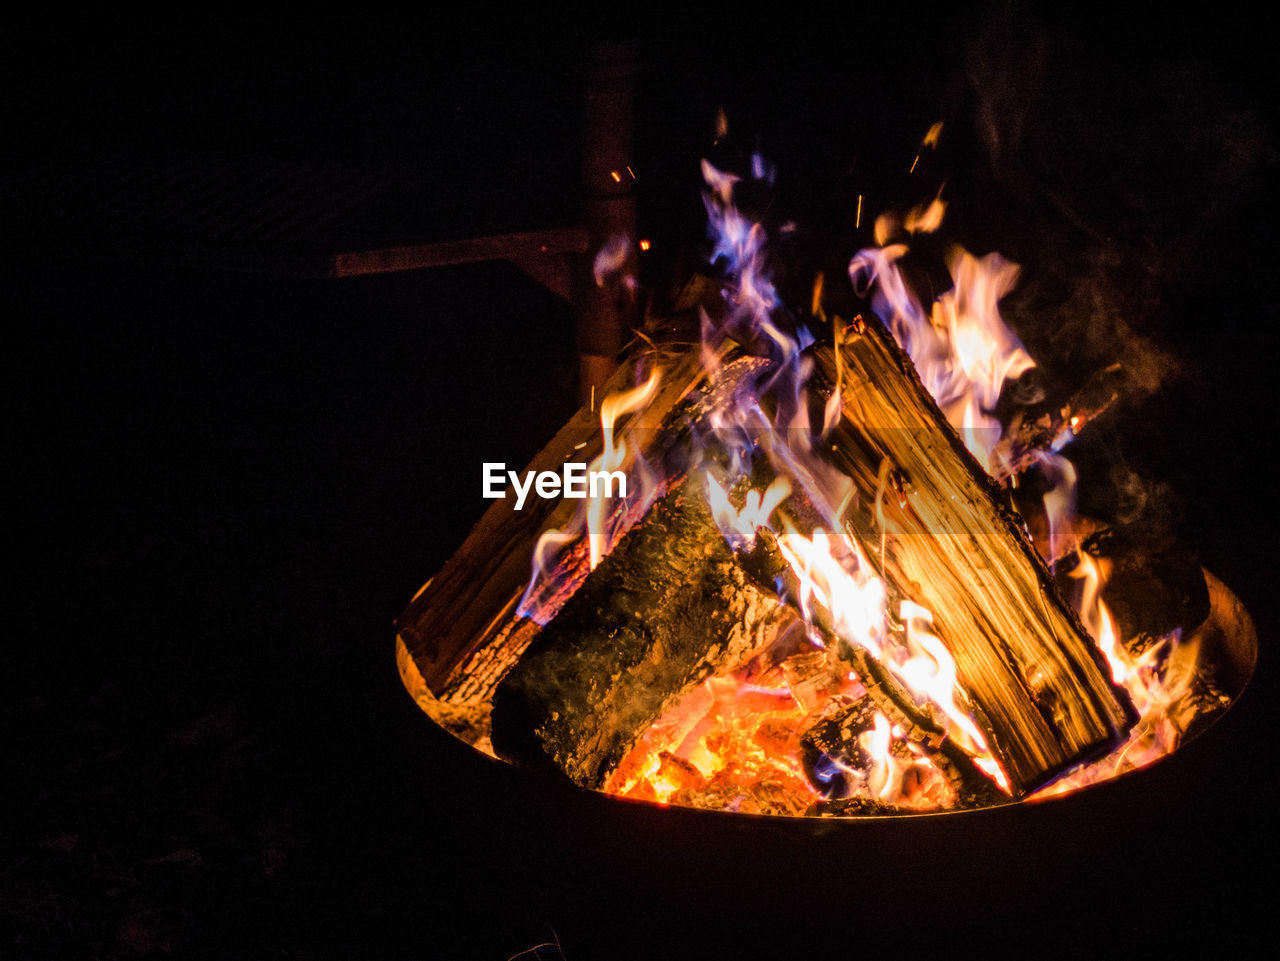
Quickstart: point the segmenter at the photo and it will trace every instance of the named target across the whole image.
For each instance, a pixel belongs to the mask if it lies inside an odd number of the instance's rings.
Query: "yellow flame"
[[[804,537],[789,526],[777,541],[781,553],[797,576],[801,595],[797,600],[808,619],[812,620],[813,604],[817,604],[830,615],[836,633],[852,643],[865,648],[874,657],[880,658],[885,624],[885,586],[879,578],[870,573],[870,567],[856,542],[846,537],[830,538],[825,530],[818,528],[811,537]],[[850,563],[842,563],[833,553],[833,543],[841,548],[840,552],[850,559]]]
[[[1004,383],[1034,366],[1034,361],[999,317],[998,302],[1014,285],[1020,268],[992,254],[979,259],[956,247],[948,261],[955,285],[935,302],[931,321],[941,340],[949,349],[940,362],[932,364],[926,359],[916,362],[926,386],[937,385],[945,400],[938,398],[953,425],[959,428],[966,444],[984,466],[992,468],[991,455],[1000,434],[1000,423],[988,412],[994,410]]]
[[[755,540],[757,528],[768,527],[769,517],[790,492],[790,485],[784,477],[778,477],[767,487],[763,494],[758,490],[752,489],[746,493],[741,511],[734,507],[725,489],[708,473],[707,479],[708,503],[717,526],[732,541],[748,544]]]
[[[1072,577],[1083,581],[1082,597],[1078,608],[1082,622],[1107,660],[1113,681],[1118,684],[1124,685],[1133,675],[1133,669],[1123,655],[1114,621],[1108,608],[1102,598],[1102,590],[1108,580],[1110,572],[1110,562],[1104,559],[1096,559],[1084,550],[1078,550],[1078,565],[1069,573]]]
[[[603,452],[590,466],[590,471],[614,471],[623,467],[627,457],[626,439],[615,440],[615,425],[620,418],[647,407],[656,395],[661,379],[661,370],[655,366],[645,383],[622,393],[610,395],[601,403],[600,418],[603,440]],[[605,523],[607,500],[603,490],[589,499],[587,509],[587,528],[590,568],[594,570],[607,549],[608,533]]]
[[[892,731],[889,721],[882,713],[877,711],[874,716],[873,727],[859,736],[859,743],[870,759],[873,766],[868,777],[868,789],[873,796],[883,800],[892,800],[901,793],[901,764],[891,755]]]
[[[904,222],[904,226],[908,233],[933,233],[942,225],[946,208],[946,204],[939,198],[935,198],[927,207],[917,206],[909,212]]]

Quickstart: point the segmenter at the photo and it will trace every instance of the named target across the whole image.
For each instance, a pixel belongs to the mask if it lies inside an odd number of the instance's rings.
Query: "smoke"
[[[1107,520],[1153,548],[1166,545],[1183,518],[1184,502],[1171,486],[1150,478],[1164,477],[1173,456],[1157,449],[1176,444],[1181,425],[1166,422],[1173,397],[1198,391],[1212,375],[1201,368],[1205,345],[1234,326],[1255,323],[1230,312],[1230,288],[1264,265],[1266,199],[1279,152],[1264,85],[1250,85],[1250,43],[1240,43],[1246,30],[1198,13],[1083,12],[1060,7],[1040,11],[1000,2],[979,18],[947,91],[953,171],[947,190],[958,240],[974,251],[998,250],[1023,266],[1019,285],[1000,307],[1039,365],[1016,400],[1042,395],[1049,407],[1068,403],[1104,371],[1119,400],[1065,452],[1080,467],[1082,511]]]
[[[1069,392],[1079,379],[1117,360],[1124,367],[1124,399],[1137,403],[1194,373],[1175,343],[1180,328],[1191,321],[1180,311],[1187,291],[1215,283],[1228,251],[1239,247],[1239,224],[1248,220],[1277,158],[1276,143],[1261,108],[1223,74],[1222,62],[1198,42],[1192,24],[1166,12],[1159,19],[1038,12],[1003,3],[990,9],[968,44],[950,94],[970,137],[968,162],[952,192],[970,195],[971,249],[999,249],[1024,267],[1023,281],[1004,309],[1042,366],[1059,375],[1049,391]]]

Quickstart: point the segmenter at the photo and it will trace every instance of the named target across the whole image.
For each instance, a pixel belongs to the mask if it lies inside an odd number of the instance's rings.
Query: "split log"
[[[537,538],[545,530],[567,526],[581,501],[532,498],[519,513],[512,510],[513,495],[494,501],[456,553],[408,606],[396,623],[397,631],[428,689],[437,696],[446,695],[456,686],[476,680],[477,668],[488,665],[478,689],[470,691],[466,700],[487,700],[496,681],[537,632],[538,624],[519,617],[515,609],[531,577],[530,561]],[[658,352],[653,359],[663,368],[663,378],[654,401],[635,418],[633,435],[642,455],[653,456],[650,445],[663,441],[683,399],[706,378],[698,351]],[[558,471],[565,461],[589,462],[601,452],[599,411],[584,406],[528,464],[526,471]],[[633,387],[633,367],[624,364],[602,394]]]
[[[955,658],[957,681],[1017,797],[1024,796],[1075,765],[1113,750],[1137,718],[1125,692],[1112,684],[1101,654],[1060,594],[1001,491],[967,451],[921,383],[910,361],[878,322],[858,322],[844,335],[838,353],[828,345],[814,348],[815,375],[811,385],[822,399],[841,381],[842,418],[828,438],[826,457],[855,484],[859,498],[844,518],[880,570],[894,597],[911,599],[932,611],[935,630]]]
[[[748,579],[712,518],[698,477],[678,482],[596,567],[500,684],[494,698],[492,740],[498,755],[530,766],[559,769],[582,786],[599,789],[640,737],[667,708],[709,675],[735,670],[782,631],[796,616]]]

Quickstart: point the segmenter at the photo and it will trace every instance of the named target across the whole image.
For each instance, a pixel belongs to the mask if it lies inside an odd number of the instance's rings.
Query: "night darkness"
[[[14,957],[509,958],[538,944],[541,959],[836,956],[882,949],[1033,956],[1113,952],[1141,945],[1225,955],[1248,946],[1273,909],[1275,666],[1273,367],[1280,357],[1274,289],[1275,35],[1240,9],[1095,15],[1070,6],[1035,14],[1012,3],[746,21],[746,13],[539,20],[84,20],[11,26],[0,39],[5,143],[0,185],[10,497],[2,713],[8,765],[0,874],[0,942]],[[1124,401],[1082,454],[1143,479],[1152,511],[1238,593],[1256,620],[1263,654],[1253,686],[1223,721],[1162,766],[1063,803],[905,824],[785,825],[611,802],[489,763],[432,725],[405,693],[395,672],[392,621],[481,516],[480,462],[524,465],[576,408],[574,312],[503,262],[340,280],[304,276],[300,266],[340,251],[570,225],[580,218],[581,109],[587,52],[600,41],[634,40],[639,59],[634,132],[640,231],[654,242],[640,273],[655,308],[707,256],[697,161],[741,166],[758,149],[779,171],[759,210],[769,226],[796,225],[775,247],[780,288],[802,306],[815,268],[837,278],[870,229],[852,226],[859,193],[873,213],[945,192],[948,238],[1025,266],[1005,311],[1058,390],[1119,353],[1131,370]],[[942,118],[944,143],[908,176],[922,134]],[[731,135],[712,145],[721,106]]]

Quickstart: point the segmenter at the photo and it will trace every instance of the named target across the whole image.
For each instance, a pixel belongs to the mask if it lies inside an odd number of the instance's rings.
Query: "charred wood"
[[[715,523],[698,484],[686,479],[674,485],[586,579],[498,687],[493,708],[493,745],[501,756],[527,765],[556,768],[584,787],[599,788],[652,723],[683,694],[710,675],[735,669],[768,643],[795,615],[748,579]]]
[[[800,759],[807,778],[814,787],[831,797],[844,797],[851,793],[850,776],[841,762],[846,760],[854,770],[865,768],[869,762],[860,743],[861,736],[874,726],[875,704],[869,696],[857,700],[833,699],[818,719],[809,725],[800,736]]]
[[[1103,593],[1123,641],[1137,652],[1177,629],[1187,636],[1209,616],[1209,593],[1197,553],[1170,542],[1160,543],[1138,542],[1124,531],[1106,527],[1084,543],[1083,549],[1109,563],[1109,576]]]
[[[1114,364],[1099,371],[1062,406],[1052,409],[1042,409],[1037,412],[1017,414],[996,447],[996,461],[1000,466],[998,480],[1003,482],[1033,467],[1038,461],[1042,452],[1059,449],[1082,431],[1091,422],[1107,413],[1119,399],[1127,374],[1119,364]]]

